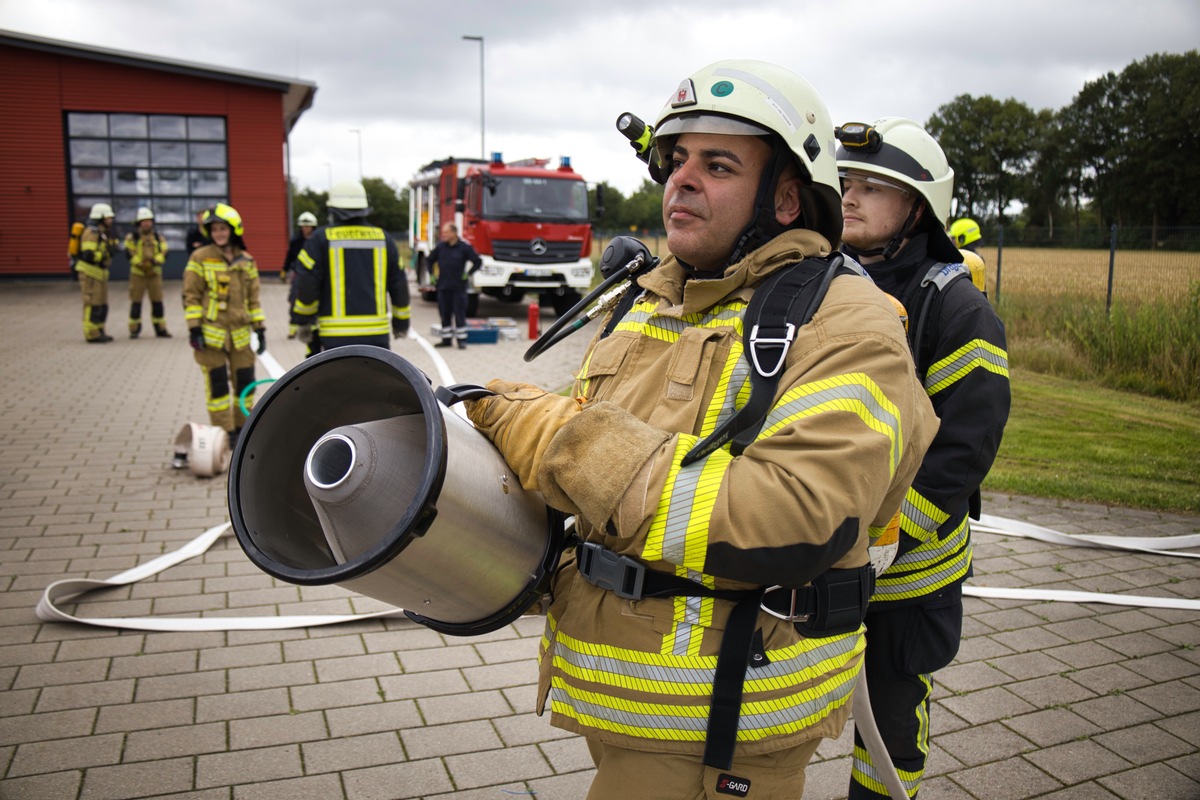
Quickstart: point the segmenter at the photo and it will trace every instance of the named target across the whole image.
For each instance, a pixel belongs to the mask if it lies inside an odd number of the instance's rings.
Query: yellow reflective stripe
[[[390,322],[386,316],[382,317],[364,315],[352,317],[320,317],[318,324],[322,336],[371,336],[390,333]]]
[[[76,270],[81,273],[91,278],[102,281],[109,281],[110,270],[93,265],[83,261],[76,262]]]
[[[345,316],[345,272],[344,251],[340,249],[330,248],[329,256],[330,266],[329,278],[331,297],[331,316],[336,318]]]
[[[224,349],[227,338],[225,330],[220,327],[205,323],[201,326],[204,340],[206,345],[215,349]]]
[[[911,536],[921,541],[928,541],[936,538],[938,529],[949,518],[949,514],[943,511],[932,502],[919,493],[914,487],[910,487],[907,491],[900,510],[903,530]]]
[[[864,373],[849,373],[802,385],[788,390],[770,413],[756,440],[762,441],[783,427],[801,419],[827,412],[846,412],[856,415],[870,429],[887,437],[890,443],[889,475],[894,475],[902,454],[903,444],[899,411],[874,381]]]
[[[945,358],[932,365],[925,378],[925,386],[927,394],[932,395],[956,383],[976,368],[984,369],[1007,378],[1009,377],[1007,351],[981,339],[975,339],[965,344]]]
[[[855,782],[877,794],[889,797],[889,790],[882,780],[871,759],[869,752],[864,748],[855,746],[854,750],[852,768],[852,777]],[[917,797],[923,776],[923,771],[896,770],[909,798]]]
[[[319,309],[319,300],[316,300],[311,303],[304,303],[297,299],[294,304],[293,310],[296,314],[303,315],[313,315],[317,313]]]
[[[200,305],[187,305],[184,310],[185,318],[188,321],[201,319],[204,311]]]
[[[716,656],[680,656],[649,653],[579,641],[559,631],[555,632],[551,698],[553,710],[593,728],[658,740],[699,741],[705,736]],[[820,639],[801,639],[791,646],[767,651],[767,666],[746,671],[737,741],[755,741],[812,727],[847,702],[856,678],[865,641],[859,632]],[[593,685],[621,691],[592,691]],[[644,695],[640,700],[627,697],[631,691]]]
[[[966,515],[953,532],[943,540],[927,542],[900,556],[882,575],[878,576],[872,601],[886,602],[909,599],[930,594],[963,579],[969,570],[972,558],[969,536],[969,524]]]
[[[297,261],[305,268],[311,271],[316,261],[305,251],[301,251],[300,255],[297,257]]]
[[[699,441],[699,437],[687,434],[679,434],[669,470],[653,521],[649,529],[642,549],[641,558],[646,561],[651,562],[664,560],[664,544],[666,535],[667,521],[672,509],[672,488],[676,483],[678,475],[682,468],[681,461],[684,455]]]
[[[249,309],[249,315],[251,322],[265,322],[265,315],[261,307]]]
[[[386,250],[381,247],[373,250],[373,274],[375,287],[376,313],[381,316],[387,316],[386,271]]]
[[[406,320],[411,318],[411,310],[409,306],[401,307],[397,307],[393,306],[392,311],[392,318],[400,320]]]
[[[243,349],[249,346],[251,341],[251,329],[248,327],[240,327],[232,330],[231,333],[233,347],[235,350],[239,349]]]
[[[751,389],[751,368],[748,360],[743,358],[743,343],[740,336],[733,338],[730,353],[723,366],[713,398],[705,412],[699,436],[705,437],[713,432],[720,421],[727,419],[748,402]]]

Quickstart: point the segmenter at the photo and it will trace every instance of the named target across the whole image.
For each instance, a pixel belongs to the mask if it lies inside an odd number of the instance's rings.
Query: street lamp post
[[[477,41],[479,44],[480,66],[480,116],[481,158],[486,158],[485,142],[484,138],[485,124],[484,55],[484,37],[480,35],[464,35],[461,39],[471,41]]]
[[[358,149],[358,162],[360,183],[363,179],[362,143],[361,130],[359,129],[350,129],[350,132],[357,135]]]

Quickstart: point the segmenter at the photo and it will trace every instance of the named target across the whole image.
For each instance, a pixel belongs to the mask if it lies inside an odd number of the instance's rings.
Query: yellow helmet
[[[961,218],[956,220],[950,225],[949,233],[956,245],[960,248],[980,240],[981,236],[980,228],[979,224],[972,219],[968,218]]]
[[[226,203],[219,203],[214,207],[207,210],[201,226],[205,236],[211,238],[210,226],[215,221],[222,221],[229,225],[234,235],[240,237],[244,235],[244,229],[242,219],[236,209]]]

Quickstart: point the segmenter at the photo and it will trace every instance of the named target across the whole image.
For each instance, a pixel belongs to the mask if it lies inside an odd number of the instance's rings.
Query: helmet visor
[[[874,175],[853,170],[841,169],[837,172],[841,181],[843,192],[845,192],[847,181],[855,181],[862,182],[879,187],[884,187],[901,192],[905,194],[909,194],[911,189],[905,185]]]
[[[655,132],[656,137],[673,136],[685,133],[706,133],[710,134],[764,136],[773,133],[769,129],[743,119],[719,114],[691,113],[679,115],[663,121]]]

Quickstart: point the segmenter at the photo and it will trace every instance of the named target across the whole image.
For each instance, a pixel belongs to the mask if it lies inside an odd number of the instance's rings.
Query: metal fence
[[[984,228],[984,242],[995,245],[978,248],[989,265],[989,287],[997,303],[1004,293],[1074,296],[1085,302],[1103,300],[1107,312],[1115,302],[1130,304],[1167,300],[1185,295],[1200,281],[1200,228],[1124,228],[1114,225],[1108,228],[1081,228],[1063,232],[1050,239],[1042,229],[1009,230],[1002,227]]]
[[[986,262],[989,294],[997,303],[1002,295],[1066,296],[1087,303],[1103,303],[1107,312],[1115,301],[1127,304],[1184,297],[1200,279],[1200,227],[1173,228],[1103,227],[1059,229],[1052,238],[1045,229],[982,226],[982,246],[977,249]],[[619,231],[596,231],[594,253],[598,259],[610,239],[618,235],[632,235],[643,241],[654,255],[667,255],[666,236],[661,230]]]

